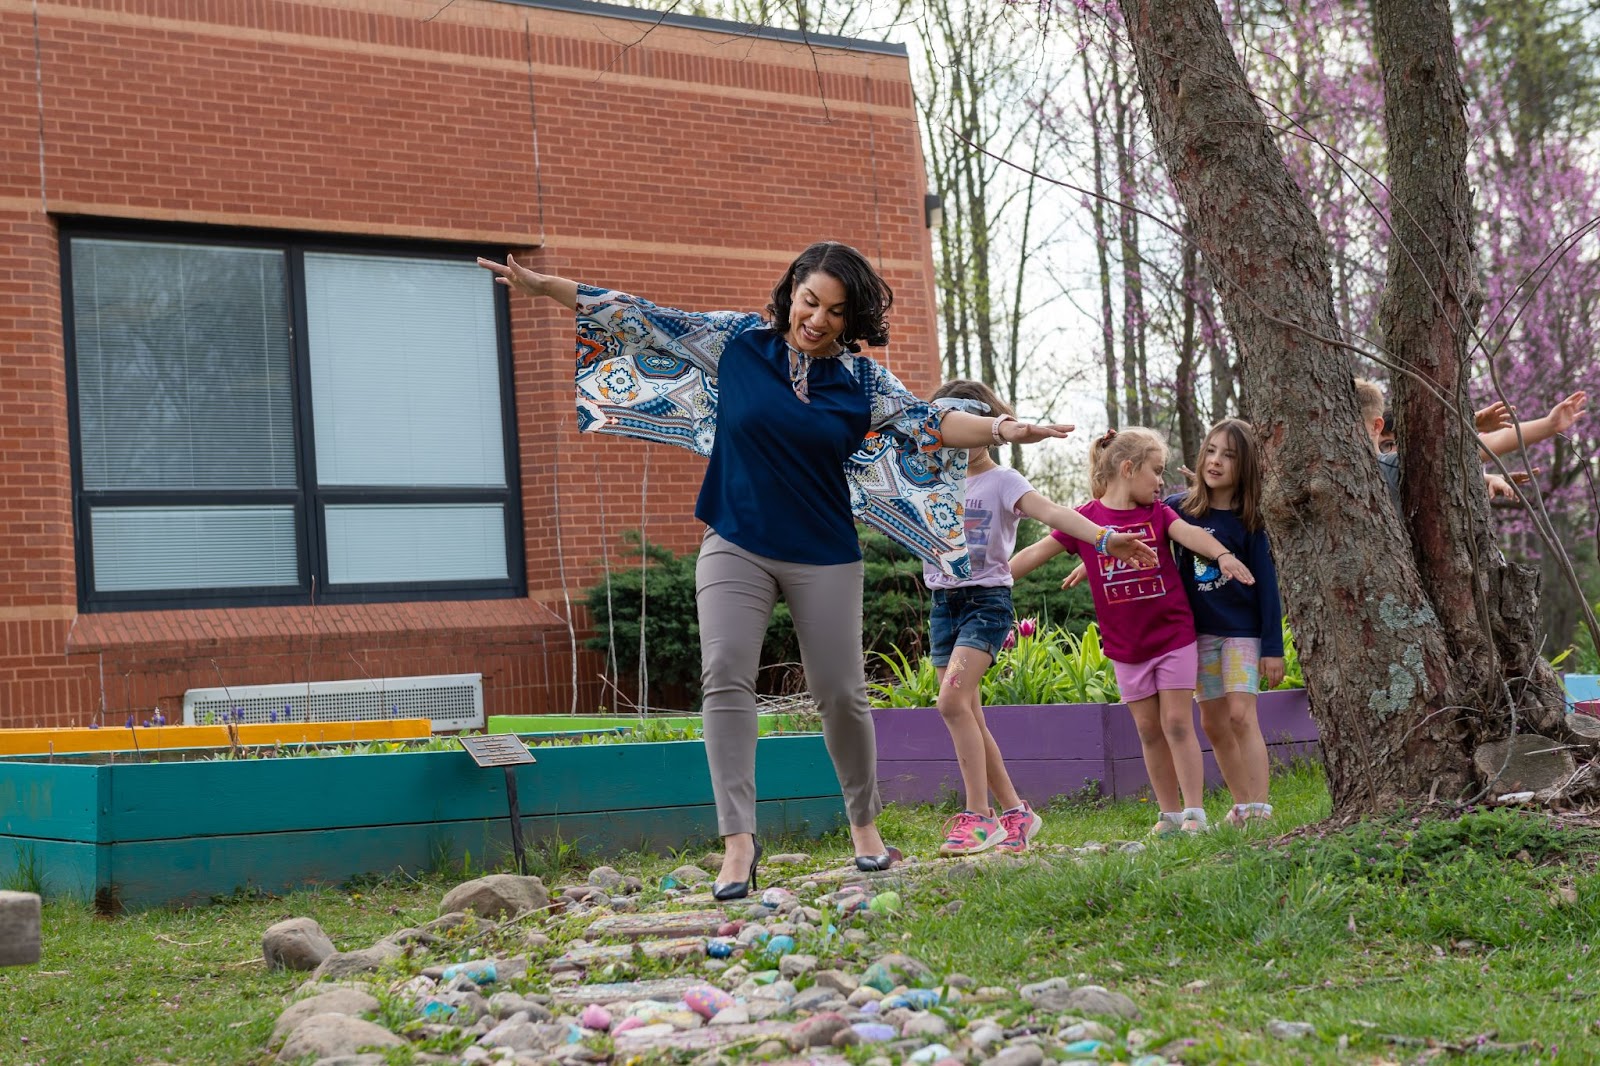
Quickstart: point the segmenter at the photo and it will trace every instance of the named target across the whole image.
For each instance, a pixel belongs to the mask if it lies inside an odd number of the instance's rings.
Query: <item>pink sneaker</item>
[[[969,810],[950,819],[945,828],[946,838],[939,848],[938,854],[942,856],[959,856],[979,853],[1007,839],[1007,831],[1000,819],[978,814]]]
[[[1000,816],[1000,820],[1006,831],[1006,838],[995,845],[997,851],[1015,854],[1027,851],[1029,843],[1042,827],[1043,819],[1024,801],[1019,808],[1003,812]]]

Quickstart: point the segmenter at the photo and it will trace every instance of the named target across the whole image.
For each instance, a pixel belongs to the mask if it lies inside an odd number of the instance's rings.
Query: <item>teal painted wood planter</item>
[[[479,769],[464,751],[249,760],[96,764],[0,760],[0,885],[36,881],[47,895],[93,899],[102,911],[202,903],[245,887],[277,892],[318,884],[338,884],[358,875],[421,870],[470,855],[475,865],[498,865],[511,851],[504,776],[499,769]],[[519,801],[530,849],[557,837],[588,855],[681,845],[687,840],[716,838],[714,800],[702,741],[536,748],[537,763],[517,769]],[[756,744],[760,832],[819,835],[845,823],[837,779],[820,735],[765,737]]]

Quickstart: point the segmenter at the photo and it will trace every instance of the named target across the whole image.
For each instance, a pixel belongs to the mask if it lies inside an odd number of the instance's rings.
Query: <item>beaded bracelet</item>
[[[1095,549],[1097,553],[1103,555],[1108,554],[1108,547],[1110,538],[1113,534],[1113,529],[1103,526],[1095,542]]]
[[[991,435],[996,446],[1003,445],[1005,442],[1001,434],[1000,428],[1003,423],[1007,421],[1016,421],[1015,417],[1011,415],[1002,413],[994,418],[991,427]]]

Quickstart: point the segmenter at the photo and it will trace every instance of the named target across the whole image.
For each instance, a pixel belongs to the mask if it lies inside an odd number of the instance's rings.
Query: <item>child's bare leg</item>
[[[1201,751],[1193,727],[1193,690],[1163,690],[1158,693],[1160,708],[1160,727],[1171,753],[1172,762],[1185,808],[1195,808],[1203,806],[1204,765]]]
[[[985,768],[989,788],[994,795],[997,809],[1004,811],[1020,806],[1022,800],[1015,789],[1007,771],[1002,754],[989,730],[980,704],[978,711],[978,723],[983,735],[985,758]]]
[[[1226,694],[1233,738],[1239,755],[1243,794],[1235,793],[1236,802],[1264,803],[1268,801],[1270,778],[1269,756],[1257,715],[1257,698],[1254,693],[1236,692]]]
[[[1201,726],[1210,742],[1221,773],[1236,805],[1251,802],[1248,770],[1242,761],[1244,756],[1239,743],[1237,729],[1232,717],[1232,702],[1235,694],[1226,693],[1218,698],[1200,701]]]
[[[985,731],[982,725],[981,681],[993,658],[985,653],[971,647],[958,646],[953,651],[948,666],[939,672],[938,710],[951,735],[963,781],[967,809],[983,815],[989,811],[989,785]]]
[[[1127,704],[1139,735],[1145,767],[1161,811],[1174,812],[1181,810],[1180,789],[1171,751],[1162,724],[1159,701],[1156,695]]]

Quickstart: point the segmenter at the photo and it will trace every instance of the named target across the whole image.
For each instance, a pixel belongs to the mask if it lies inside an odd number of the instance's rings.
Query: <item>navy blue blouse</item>
[[[790,381],[788,352],[782,337],[763,327],[744,332],[726,344],[718,369],[720,392],[716,438],[694,514],[728,541],[759,556],[811,565],[847,563],[861,559],[844,465],[872,426],[866,388],[839,358],[813,359],[807,373],[808,404],[798,398]]]

